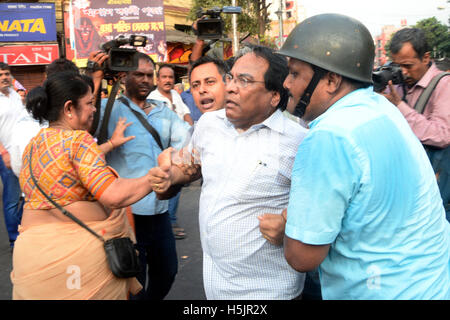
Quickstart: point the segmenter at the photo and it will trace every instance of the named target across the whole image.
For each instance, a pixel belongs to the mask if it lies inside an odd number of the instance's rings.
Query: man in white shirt
[[[10,67],[6,64],[0,61],[0,152],[1,156],[0,163],[0,173],[3,185],[3,210],[11,248],[13,247],[18,234],[18,226],[21,220],[23,202],[20,201],[21,193],[19,182],[17,178],[11,169],[10,151],[11,147],[12,133],[14,127],[18,119],[26,112],[22,103],[21,97],[12,87],[12,77]]]
[[[179,93],[174,89],[175,75],[173,68],[169,65],[161,65],[157,73],[157,88],[149,94],[148,99],[153,99],[162,101],[166,102],[168,107],[173,111],[183,120],[187,122],[191,125],[193,125],[193,121],[190,115],[190,111],[183,101]]]
[[[288,99],[287,91],[281,85],[288,72],[286,60],[266,47],[256,46],[237,58],[231,72],[225,75],[226,89],[225,108],[205,113],[198,121],[188,150],[199,157],[193,162],[199,164],[203,181],[199,210],[200,234],[203,252],[203,277],[205,292],[208,299],[296,299],[303,290],[305,275],[293,270],[285,261],[282,243],[276,243],[260,228],[262,221],[269,219],[284,230],[283,210],[287,207],[291,180],[291,170],[298,146],[308,131],[282,115]],[[169,196],[169,186],[195,180],[200,174],[189,175],[179,167],[171,164],[171,152],[169,148],[160,157],[160,167],[151,169],[154,191],[160,197]],[[188,164],[191,169],[196,167]]]

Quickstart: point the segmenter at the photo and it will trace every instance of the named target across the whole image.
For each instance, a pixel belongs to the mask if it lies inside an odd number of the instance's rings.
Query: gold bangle
[[[109,138],[108,142],[111,144],[113,150],[115,147],[111,140]]]

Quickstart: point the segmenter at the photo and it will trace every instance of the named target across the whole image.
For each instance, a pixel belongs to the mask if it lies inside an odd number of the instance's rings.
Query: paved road
[[[200,243],[198,223],[198,201],[200,193],[200,184],[196,182],[187,187],[183,188],[178,210],[178,222],[181,227],[185,228],[187,235],[186,239],[176,240],[179,263],[179,270],[175,281],[171,290],[165,300],[205,300],[202,279],[202,252]],[[8,238],[4,222],[1,199],[0,197],[0,211],[1,215],[0,220],[0,300],[10,300],[12,289],[9,275],[11,271],[11,255]],[[0,180],[0,195],[2,194],[2,186]]]

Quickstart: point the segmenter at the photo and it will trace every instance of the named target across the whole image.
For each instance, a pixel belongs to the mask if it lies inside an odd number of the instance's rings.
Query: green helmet
[[[338,14],[321,14],[309,18],[298,24],[288,36],[284,44],[279,52],[282,55],[294,58],[336,73],[351,79],[358,80],[367,83],[372,83],[372,75],[375,50],[373,40],[369,31],[362,23],[350,17]]]

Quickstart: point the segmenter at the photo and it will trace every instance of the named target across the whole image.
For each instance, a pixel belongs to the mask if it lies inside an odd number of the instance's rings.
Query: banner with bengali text
[[[147,37],[147,43],[145,47],[139,47],[136,49],[151,56],[155,62],[165,61],[167,54],[167,49],[165,36],[164,13],[163,0],[97,0],[93,1],[85,0],[71,0],[69,12],[65,15],[66,25],[66,35],[70,35],[70,41],[66,43],[66,57],[71,60],[75,61],[79,67],[85,67],[89,54],[93,51],[99,50],[100,45],[105,42],[116,38],[120,35],[127,37],[131,35],[143,35]]]

